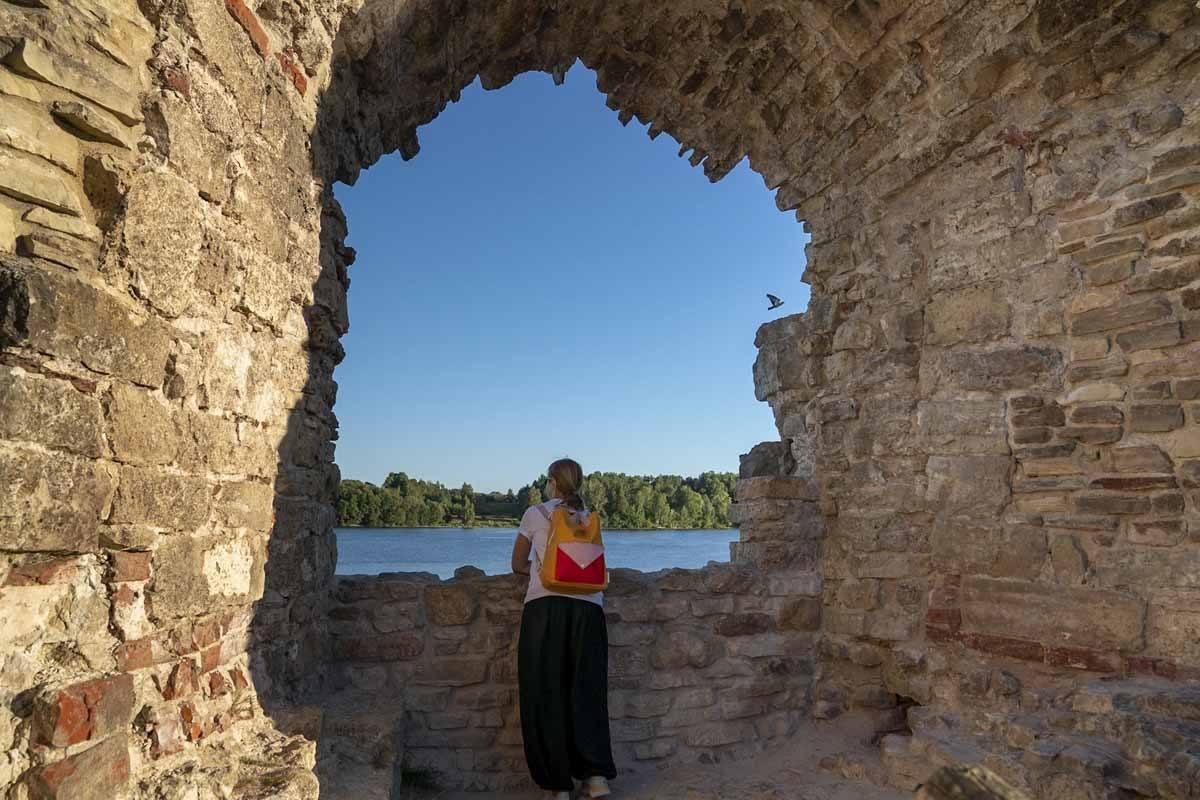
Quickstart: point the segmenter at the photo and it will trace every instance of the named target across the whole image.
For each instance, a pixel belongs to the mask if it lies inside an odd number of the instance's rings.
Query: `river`
[[[431,572],[448,579],[459,566],[474,565],[490,575],[509,573],[512,546],[516,533],[516,528],[434,528],[390,529],[338,528],[338,574],[378,574],[386,572]],[[729,543],[739,540],[737,529],[716,530],[613,530],[603,532],[609,569],[623,567],[648,572],[670,567],[698,568],[710,561],[729,561]]]

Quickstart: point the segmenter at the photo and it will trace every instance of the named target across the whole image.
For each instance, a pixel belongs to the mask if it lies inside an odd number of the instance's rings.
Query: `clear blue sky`
[[[455,487],[469,481],[477,491],[516,489],[537,477],[554,458],[569,454],[590,471],[693,475],[709,469],[736,471],[737,457],[758,442],[778,439],[769,407],[755,400],[752,379],[755,329],[761,322],[806,308],[809,287],[801,283],[806,236],[792,215],[778,212],[762,181],[744,162],[715,186],[677,154],[678,144],[665,134],[652,142],[636,121],[623,128],[595,87],[595,74],[576,64],[560,88],[545,74],[526,74],[500,91],[484,92],[476,83],[421,132],[421,153],[410,163],[392,155],[362,174],[355,187],[337,186],[359,259],[352,267],[346,359],[336,371],[340,428],[337,457],[343,476],[379,483],[393,469]],[[786,306],[768,312],[765,292],[782,296]]]

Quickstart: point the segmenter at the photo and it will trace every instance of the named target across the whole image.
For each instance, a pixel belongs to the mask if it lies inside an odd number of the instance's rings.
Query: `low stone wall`
[[[745,755],[794,730],[809,708],[821,604],[821,579],[813,573],[795,570],[766,573],[748,565],[711,563],[701,570],[668,570],[650,574],[614,569],[606,603],[610,645],[609,698],[614,755],[622,772],[635,771],[663,759],[713,762]],[[527,785],[517,700],[517,641],[526,579],[515,575],[485,576],[468,566],[447,582],[426,573],[342,577],[338,582],[330,615],[335,660],[331,675],[339,691],[325,702],[330,709],[354,708],[395,719],[406,769],[431,771],[442,786],[489,790]]]

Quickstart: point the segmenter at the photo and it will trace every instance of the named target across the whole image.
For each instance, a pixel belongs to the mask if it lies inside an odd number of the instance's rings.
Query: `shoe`
[[[606,779],[602,776],[591,776],[585,783],[585,788],[588,797],[593,798],[603,797],[609,795],[611,791]]]

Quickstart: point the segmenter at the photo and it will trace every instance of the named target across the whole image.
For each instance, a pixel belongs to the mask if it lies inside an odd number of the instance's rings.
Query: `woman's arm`
[[[531,541],[521,534],[517,534],[513,547],[511,558],[512,573],[529,575],[530,570],[530,554],[532,545]]]

